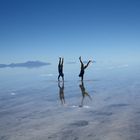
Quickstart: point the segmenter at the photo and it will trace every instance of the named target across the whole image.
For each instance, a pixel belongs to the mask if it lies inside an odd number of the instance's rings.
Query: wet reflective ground
[[[85,76],[85,80],[83,82],[79,81],[78,77],[65,76],[65,82],[56,82],[57,75],[53,74],[47,74],[42,70],[23,70],[27,73],[19,72],[14,73],[18,69],[1,69],[0,92],[0,140],[86,140],[84,139],[93,140],[139,140],[140,136],[140,74],[139,67],[136,69],[126,68],[122,68],[113,72],[108,70],[103,71],[91,72]]]

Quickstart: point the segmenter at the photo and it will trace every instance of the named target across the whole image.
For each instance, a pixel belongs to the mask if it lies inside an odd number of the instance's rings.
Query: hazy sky
[[[101,61],[110,61],[139,62],[140,58],[140,0],[0,0],[0,63],[21,62],[29,60],[36,60],[56,62],[58,61],[58,56],[63,56],[69,61],[73,61],[77,59],[81,55],[85,59],[93,58]]]

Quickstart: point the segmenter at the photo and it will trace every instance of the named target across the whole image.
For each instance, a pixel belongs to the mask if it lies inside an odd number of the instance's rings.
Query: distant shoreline
[[[28,61],[26,62],[20,63],[16,63],[4,64],[0,64],[0,68],[4,68],[8,67],[12,68],[19,67],[23,67],[32,68],[41,67],[47,65],[51,65],[51,63],[38,61]]]

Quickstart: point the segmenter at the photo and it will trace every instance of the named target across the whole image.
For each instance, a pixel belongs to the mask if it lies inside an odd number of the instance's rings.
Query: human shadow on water
[[[65,104],[65,100],[64,91],[64,81],[60,82],[61,81],[58,81],[59,93],[59,97],[62,105]]]
[[[84,86],[84,82],[82,80],[79,86],[81,90],[82,96],[81,105],[80,103],[79,107],[83,107],[84,103],[84,100],[87,95],[91,101],[92,100],[91,96],[89,94],[86,90]]]

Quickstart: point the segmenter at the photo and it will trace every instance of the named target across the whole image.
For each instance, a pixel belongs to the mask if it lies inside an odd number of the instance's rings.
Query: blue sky
[[[140,59],[140,54],[139,56],[140,48],[140,0],[0,0],[0,63],[22,62],[29,60],[35,60],[48,61],[53,63],[58,62],[58,57],[62,56],[69,61],[73,61],[77,60],[80,55],[85,59],[94,58],[97,62],[104,61],[124,62],[128,63],[130,62],[134,63],[134,62],[138,63]]]

